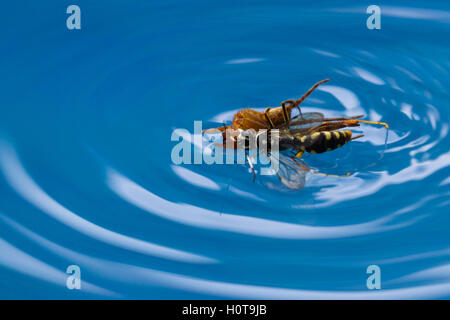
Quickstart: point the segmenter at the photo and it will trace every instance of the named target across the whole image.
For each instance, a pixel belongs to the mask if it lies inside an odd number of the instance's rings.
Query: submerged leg
[[[290,158],[302,169],[311,173],[325,176],[336,177],[348,177],[351,173],[351,171],[348,172],[344,175],[337,175],[324,173],[317,171],[313,170],[307,166],[302,164],[298,161],[297,160],[295,156],[291,156]]]
[[[296,158],[302,157],[304,153],[304,151],[303,150],[299,150],[295,155]]]
[[[256,176],[256,172],[254,168],[253,164],[248,153],[247,152],[246,150],[246,157],[248,162],[253,174],[253,182],[255,182]]]
[[[355,136],[350,139],[353,140],[360,138],[364,136],[365,135],[362,134]]]

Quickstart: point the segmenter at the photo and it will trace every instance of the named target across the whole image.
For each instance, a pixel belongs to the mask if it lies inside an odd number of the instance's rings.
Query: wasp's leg
[[[347,121],[332,122],[328,122],[317,125],[309,129],[308,134],[314,133],[315,132],[326,131],[330,131],[337,130],[342,128],[351,127],[358,127],[359,125],[358,121],[356,120],[345,120]]]
[[[283,111],[283,115],[285,122],[283,125],[283,126],[285,125],[289,126],[290,122],[290,113],[292,109],[293,106],[295,106],[295,101],[293,100],[286,100],[281,103],[282,111]],[[288,112],[288,110],[286,104],[290,104],[290,108]],[[301,111],[299,107],[298,109],[301,116]]]
[[[313,170],[307,166],[303,164],[298,161],[297,160],[295,156],[291,156],[290,158],[302,169],[309,172],[314,174],[318,174],[323,176],[338,177],[348,177],[351,173],[351,171],[348,172],[344,175],[337,175],[324,173],[317,171]]]
[[[354,126],[359,126],[359,123],[364,123],[373,124],[382,125],[386,127],[386,129],[389,129],[389,127],[387,123],[377,122],[364,120],[352,119],[350,120],[346,120],[335,122],[336,123],[341,124],[346,124],[351,127]]]
[[[306,151],[304,146],[303,146],[299,149],[301,150],[298,150],[294,151],[294,154],[296,158],[298,158],[302,157],[305,151]]]
[[[246,150],[246,157],[248,162],[253,174],[253,182],[255,182],[256,176],[256,172],[254,168],[253,164],[251,160],[251,158],[247,152]]]
[[[202,133],[213,133],[224,132],[228,129],[232,129],[232,127],[230,126],[224,125],[224,126],[216,128],[211,128],[202,130]]]
[[[300,115],[302,118],[302,112],[300,107],[299,106],[320,84],[330,81],[328,80],[330,79],[325,79],[318,82],[311,87],[302,97],[297,100],[286,100],[281,103],[281,105],[283,109],[283,113],[285,121],[287,124],[289,118],[288,115],[287,108],[285,105],[290,102],[290,108],[289,112],[295,106],[298,110]]]
[[[273,129],[274,127],[274,125],[272,121],[269,116],[269,112],[271,108],[269,107],[267,107],[264,112],[264,114],[270,126],[270,129]]]
[[[364,120],[356,120],[359,122],[364,123],[375,124],[382,125],[386,127],[386,129],[389,129],[389,125],[387,123],[379,122],[370,121]]]
[[[354,120],[363,117],[363,115],[358,115],[356,116],[349,117],[329,118],[313,119],[309,119],[297,121],[292,122],[291,125],[293,126],[303,124],[305,124],[317,122],[326,122],[343,121]]]
[[[321,119],[324,121],[339,121],[350,120],[354,120],[362,117],[365,115],[356,115],[358,116],[344,117],[331,118],[327,118]]]
[[[342,121],[340,122],[344,123],[351,125],[349,126],[354,126],[355,123],[363,123],[373,124],[382,125],[386,127],[386,129],[389,129],[389,125],[388,124],[383,122],[379,122],[364,120],[359,120],[354,117],[349,119],[345,119]],[[324,121],[330,121],[330,119],[328,119]],[[341,123],[339,122],[337,122],[337,123]]]
[[[299,151],[295,154],[296,155],[294,156],[298,158],[303,156],[304,152],[305,151],[301,150]]]
[[[302,97],[297,100],[296,99],[295,105],[297,106],[299,105],[313,92],[319,85],[329,81],[329,79],[325,79],[323,80],[322,80],[313,85]]]

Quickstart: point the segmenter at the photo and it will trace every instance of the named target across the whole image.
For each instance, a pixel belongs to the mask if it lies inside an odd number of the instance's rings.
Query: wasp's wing
[[[305,171],[294,161],[292,159],[281,153],[271,154],[270,158],[272,169],[276,172],[277,176],[282,183],[282,184],[291,189],[299,190],[303,188],[305,184]]]
[[[290,123],[290,127],[289,125],[290,130],[308,129],[318,124],[322,123],[324,116],[322,113],[316,112],[309,112],[307,113],[303,113],[291,118]]]

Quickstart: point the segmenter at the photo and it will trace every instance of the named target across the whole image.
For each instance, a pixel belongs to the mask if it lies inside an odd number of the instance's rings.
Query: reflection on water
[[[449,126],[448,49],[444,44],[450,20],[449,5],[441,3],[427,9],[407,7],[398,2],[382,7],[382,30],[368,30],[365,26],[365,10],[358,2],[343,8],[294,4],[287,6],[274,4],[238,6],[209,4],[208,12],[180,1],[168,7],[146,4],[112,5],[106,10],[89,3],[82,9],[101,20],[75,34],[47,26],[61,23],[50,15],[37,17],[35,32],[41,34],[39,45],[29,48],[30,26],[24,25],[9,33],[11,47],[3,65],[10,78],[3,81],[3,115],[0,120],[0,284],[14,289],[0,290],[0,297],[56,298],[272,298],[349,299],[450,298],[449,247],[450,159],[448,130]],[[237,109],[248,107],[260,110],[300,96],[314,83],[326,77],[332,80],[318,88],[302,105],[303,112],[320,112],[330,117],[364,114],[366,119],[390,123],[390,130],[363,124],[354,131],[365,136],[329,153],[305,156],[304,161],[314,169],[333,174],[352,173],[347,178],[306,174],[306,186],[298,192],[279,187],[276,177],[253,181],[246,165],[176,165],[171,162],[171,134],[176,127],[192,130],[194,120],[218,123],[231,120]],[[67,265],[78,264],[82,270],[83,290],[70,293],[65,287]],[[373,264],[381,266],[382,290],[368,291],[366,268]],[[16,4],[7,4],[11,16],[23,12]],[[182,136],[199,149],[201,142],[187,133]],[[120,22],[117,26],[102,24],[103,19]]]

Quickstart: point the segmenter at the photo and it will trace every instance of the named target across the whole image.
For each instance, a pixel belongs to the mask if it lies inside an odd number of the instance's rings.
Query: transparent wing
[[[324,116],[322,113],[316,112],[310,112],[306,113],[303,113],[291,118],[290,123],[290,130],[298,130],[307,129],[312,127],[323,122]]]
[[[282,153],[278,153],[276,154],[270,154],[270,158],[272,169],[276,172],[277,176],[282,183],[282,184],[291,189],[298,190],[302,189],[305,184],[305,170],[300,167],[294,160],[287,156]]]

